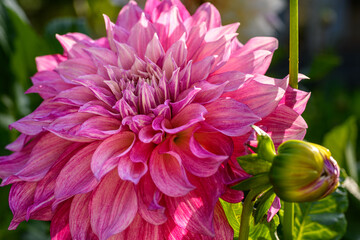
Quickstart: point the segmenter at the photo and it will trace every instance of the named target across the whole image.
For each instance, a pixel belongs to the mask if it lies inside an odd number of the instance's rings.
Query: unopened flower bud
[[[336,161],[332,158],[329,150],[319,145],[297,140],[291,140],[285,142],[278,147],[278,154],[274,157],[272,166],[270,170],[269,177],[274,189],[274,191],[282,200],[290,202],[297,202],[316,201],[328,195],[334,191],[338,185],[340,171]]]

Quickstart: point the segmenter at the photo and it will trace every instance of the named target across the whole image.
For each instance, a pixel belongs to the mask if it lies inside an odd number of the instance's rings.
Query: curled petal
[[[71,233],[73,239],[80,240],[98,240],[98,238],[93,232],[90,223],[90,212],[89,205],[91,197],[91,192],[86,194],[80,194],[76,195],[72,201],[70,208],[69,219],[69,226]]]
[[[88,145],[74,154],[72,158],[68,161],[61,171],[59,175],[56,180],[55,191],[56,204],[65,200],[77,194],[86,193],[91,191],[97,186],[98,182],[93,173],[90,166],[91,162],[92,155],[99,145],[98,141]]]
[[[91,222],[91,226],[94,232],[99,238],[101,240],[105,240],[114,235],[123,231],[130,225],[134,218],[138,209],[137,199],[133,184],[128,181],[124,181],[120,179],[116,171],[112,171],[104,177],[104,178],[93,193],[90,203]],[[103,204],[105,203],[112,203],[110,204]]]
[[[182,165],[180,156],[177,153],[171,152],[160,154],[159,151],[159,146],[153,152],[150,159],[149,166],[151,176],[156,186],[165,194],[169,196],[176,197],[185,195],[190,191],[194,189],[194,187],[189,181],[183,166]]]
[[[204,116],[207,112],[206,108],[203,106],[199,104],[191,104],[187,106],[175,116],[174,116],[172,120],[170,121],[166,119],[162,122],[162,126],[165,132],[167,132],[173,134],[184,130],[195,124],[204,120]]]
[[[125,132],[121,132],[108,138],[101,143],[94,153],[92,157],[91,164],[91,169],[97,179],[101,179],[103,176],[114,168],[115,168],[119,161],[119,157],[123,156],[128,153],[131,149],[135,142],[135,134],[126,130]]]
[[[51,133],[47,133],[42,137],[32,150],[29,160],[22,170],[15,174],[21,179],[28,181],[36,181],[42,179],[67,147],[72,143],[63,139]]]
[[[211,127],[217,130],[226,135],[231,136],[239,136],[245,134],[251,130],[250,125],[257,122],[262,119],[255,114],[254,114],[249,107],[244,104],[232,99],[220,99],[205,106],[208,112],[205,116],[205,122]]]
[[[52,219],[50,227],[50,232],[51,240],[72,240],[72,238],[69,225],[69,215],[72,199],[70,199],[62,203],[58,208],[55,213],[54,217]]]

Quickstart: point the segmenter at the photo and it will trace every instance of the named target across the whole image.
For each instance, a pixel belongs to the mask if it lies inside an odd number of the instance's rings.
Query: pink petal
[[[143,12],[141,8],[136,5],[138,4],[134,1],[130,1],[129,3],[122,8],[119,14],[117,19],[116,24],[117,25],[129,30],[138,22],[141,16],[142,12]]]
[[[60,63],[56,70],[66,83],[70,83],[71,84],[75,82],[72,82],[81,76],[95,74],[97,73],[97,69],[94,65],[93,61],[91,59],[81,58],[79,59],[69,59],[66,61]]]
[[[77,194],[86,193],[92,191],[98,184],[98,182],[90,168],[92,155],[99,145],[97,141],[86,146],[73,155],[71,159],[66,163],[56,180],[55,188],[54,192],[56,200],[55,205]]]
[[[135,61],[136,52],[135,51],[132,47],[128,45],[129,44],[115,42],[115,45],[119,54],[118,59],[118,65],[122,68],[126,70],[130,69],[133,65]]]
[[[202,90],[201,89],[194,87],[193,87],[181,93],[180,94],[178,98],[177,100],[176,98],[176,102],[171,102],[170,105],[172,109],[172,114],[175,115],[177,114],[193,101],[198,93]]]
[[[126,180],[128,180],[134,183],[134,184],[138,184],[139,181],[142,177],[147,172],[148,168],[147,164],[143,162],[133,162],[130,158],[129,154],[126,155],[120,158],[118,165],[118,173],[121,179]]]
[[[196,96],[194,100],[194,102],[204,104],[212,102],[219,98],[223,93],[226,86],[227,84],[228,86],[228,82],[224,82],[224,83],[220,85],[208,83],[207,81],[202,81],[200,82],[196,83],[195,82],[194,87],[202,89],[201,90]]]
[[[92,138],[98,140],[104,139],[110,136],[119,132],[120,132],[120,130],[121,122],[115,118],[112,117],[94,116],[85,121],[81,126],[78,131],[78,134],[85,137]]]
[[[203,22],[201,24],[193,26],[191,29],[188,33],[186,45],[188,46],[188,61],[190,61],[199,49],[202,44],[205,37],[206,31],[207,31],[206,24],[207,23]]]
[[[34,196],[34,204],[28,208],[27,213],[27,219],[32,218],[33,213],[45,207],[50,207],[53,203],[55,201],[54,192],[56,180],[60,172],[64,166],[74,154],[76,154],[79,149],[81,149],[83,144],[79,143],[74,143],[65,150],[42,180],[39,181],[36,188]]]
[[[155,33],[153,36],[152,40],[149,43],[146,48],[145,54],[145,58],[146,57],[152,61],[154,63],[158,63],[159,59],[163,58],[163,57],[165,54],[164,50],[157,34]]]
[[[130,32],[130,34],[128,40],[128,44],[135,49],[136,52],[139,57],[143,59],[146,51],[146,48],[148,44],[153,38],[156,31],[155,30],[151,22],[146,18],[144,13],[142,13],[140,18],[138,22],[134,25]]]
[[[141,217],[138,213],[129,227],[122,232],[113,236],[108,239],[111,240],[130,240],[134,239],[139,240],[164,240],[164,235],[162,231],[162,227],[160,226],[153,225],[147,222],[143,219]]]
[[[223,73],[211,75],[207,79],[208,82],[214,84],[222,84],[226,83],[226,85],[224,89],[224,92],[228,92],[237,90],[241,86],[245,83],[244,82],[248,80],[249,76],[243,73],[236,71],[229,71]]]
[[[55,103],[59,103],[76,106],[81,106],[92,100],[96,99],[91,91],[86,87],[80,86],[78,86],[62,91],[54,97],[51,101]]]
[[[11,188],[9,195],[9,206],[14,216],[10,224],[9,229],[9,230],[13,230],[16,229],[20,222],[24,221],[26,216],[27,208],[33,203],[34,195],[37,183],[35,182],[17,182],[19,183],[14,183]]]
[[[80,240],[98,240],[98,238],[93,232],[90,223],[90,212],[89,205],[91,197],[91,192],[86,194],[80,194],[76,195],[72,201],[70,209],[69,220],[69,225],[71,233],[73,239]]]
[[[92,195],[92,198],[90,202],[91,222],[91,226],[94,232],[99,238],[101,240],[105,240],[113,235],[121,232],[129,226],[133,220],[137,212],[138,208],[136,193],[135,194],[133,183],[126,181],[122,181],[118,176],[117,171],[113,171],[106,175]],[[105,203],[111,203],[109,204],[103,204]]]
[[[69,213],[72,200],[73,199],[63,202],[55,213],[54,217],[52,218],[50,228],[50,232],[51,240],[72,240],[72,238],[69,225]]]
[[[78,58],[84,56],[84,54],[83,50],[85,46],[83,42],[85,42],[89,43],[92,41],[89,37],[84,34],[80,33],[67,33],[69,34],[62,35],[56,34],[56,37],[62,46],[64,50],[64,55],[68,56],[70,58]]]
[[[55,54],[53,55],[49,55],[36,57],[36,64],[38,72],[43,71],[49,71],[53,70],[57,67],[59,63],[66,60],[66,57],[63,56],[59,54]]]
[[[249,40],[245,45],[232,55],[228,62],[216,72],[219,73],[230,71],[239,71],[245,73],[254,74],[256,73],[261,74],[265,74],[270,64],[272,57],[273,53],[277,47],[278,43],[277,39],[269,37],[257,37]]]
[[[133,146],[135,142],[135,134],[128,131],[124,131],[110,137],[103,141],[99,146],[94,153],[92,157],[91,163],[91,167],[92,171],[97,179],[101,179],[103,176],[114,168],[115,168],[119,161],[119,157],[123,156],[129,152]]]
[[[231,156],[233,147],[231,138],[228,137],[219,133],[191,133],[187,135],[189,136],[183,135],[178,137],[171,142],[171,147],[174,151],[180,155],[183,164],[186,170],[195,175],[201,177],[208,177],[214,174],[218,171],[219,166],[227,159]]]
[[[212,4],[208,3],[204,3],[197,9],[194,15],[186,20],[185,22],[187,29],[188,29],[193,26],[197,26],[203,22],[207,23],[206,24],[207,29],[209,30],[213,28],[220,27],[221,25],[221,17],[219,12],[218,11]]]
[[[45,129],[51,132],[64,139],[71,140],[69,141],[86,142],[90,142],[94,140],[92,139],[91,139],[77,135],[77,131],[78,131],[82,123],[87,120],[91,117],[93,116],[93,114],[85,113],[79,113],[78,112],[74,113],[68,114],[62,117],[59,117],[54,121],[47,127]]]
[[[241,88],[237,91],[229,92],[223,95],[223,97],[229,97],[247,105],[255,114],[262,118],[270,114],[278,105],[280,101],[283,97],[288,84],[287,79],[276,79],[264,76],[265,75],[255,75],[253,78],[245,82]]]
[[[223,184],[220,178],[215,174],[214,176],[207,178],[190,178],[196,187],[196,189],[181,197],[171,197],[165,196],[166,203],[170,215],[178,226],[191,232],[213,237],[215,236],[214,226],[213,224],[214,210],[219,198],[224,190]],[[208,190],[212,188],[212,192]]]
[[[281,105],[276,108],[274,112],[265,118],[260,122],[256,124],[260,126],[270,135],[276,146],[284,141],[292,139],[298,139],[302,140],[306,133],[307,125],[304,119],[296,112],[292,109],[284,105]]]
[[[173,118],[170,122],[166,118],[162,124],[162,126],[165,132],[173,134],[184,130],[195,124],[204,120],[204,116],[207,112],[204,106],[203,106],[199,104],[192,104],[188,105],[175,116]]]
[[[18,152],[22,150],[25,145],[26,144],[31,140],[32,136],[29,136],[25,134],[20,134],[18,138],[14,141],[6,146],[5,147],[6,149],[14,152]]]
[[[250,131],[251,129],[250,125],[257,122],[261,119],[252,112],[250,108],[244,104],[239,102],[232,99],[220,99],[216,101],[206,105],[208,112],[205,116],[205,122],[211,127],[217,130],[226,135],[231,136],[240,136]]]
[[[272,219],[280,209],[281,207],[280,198],[276,196],[270,208],[267,213],[267,220],[269,223]]]
[[[208,76],[213,65],[215,61],[215,57],[213,56],[208,56],[204,58],[203,59],[192,64],[191,69],[191,77],[189,86],[190,85],[191,85],[202,80],[205,80]]]
[[[177,41],[178,41],[183,34],[186,33],[186,30],[178,8],[173,7],[169,9],[168,10],[159,12],[159,16],[154,25],[157,30],[158,35],[161,42],[165,51],[166,51]]]
[[[26,151],[28,152],[16,152],[12,154],[9,156],[4,156],[0,157],[0,178],[2,178],[3,179],[15,174],[24,168],[29,159],[29,155],[30,151]]]
[[[27,181],[37,181],[43,178],[56,161],[61,155],[64,151],[71,143],[71,142],[65,140],[56,136],[56,135],[49,133],[44,135],[34,147],[30,155],[30,159],[22,170],[15,174],[21,179]]]
[[[139,209],[139,213],[143,219],[150,223],[154,225],[160,225],[166,222],[167,218],[165,214],[165,208],[159,205],[157,196],[161,196],[157,188],[151,178],[150,174],[148,172],[140,181],[137,187],[137,193]]]
[[[240,24],[241,23],[234,23],[232,24],[231,24],[214,28],[210,29],[207,32],[205,36],[205,40],[206,42],[210,42],[215,41],[219,39],[223,36],[229,34],[236,33],[237,30]]]
[[[309,99],[311,94],[310,92],[306,92],[296,89],[289,87],[286,90],[285,96],[283,97],[279,103],[280,104],[278,105],[283,104],[291,108],[299,114],[302,114],[305,109],[307,103]]]
[[[162,154],[159,153],[159,145],[153,152],[150,159],[149,166],[150,173],[153,180],[156,186],[165,194],[169,196],[176,197],[185,195],[190,191],[194,189],[194,186],[190,183],[188,179],[185,171],[182,165],[180,156],[173,152],[169,152]]]

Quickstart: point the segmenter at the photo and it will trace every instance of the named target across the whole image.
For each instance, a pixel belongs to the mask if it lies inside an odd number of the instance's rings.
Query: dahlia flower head
[[[14,153],[0,158],[0,176],[3,180],[2,185],[12,184],[9,199],[9,204],[14,216],[9,229],[15,229],[21,221],[32,219],[51,221],[50,232],[52,239],[233,239],[233,232],[219,203],[219,197],[229,202],[240,202],[243,197],[242,192],[230,189],[229,184],[249,176],[237,165],[235,157],[244,154],[244,145],[253,135],[250,125],[255,123],[270,135],[277,145],[288,139],[303,139],[307,125],[301,115],[310,94],[288,87],[288,78],[276,79],[264,76],[278,43],[276,39],[262,37],[250,39],[244,46],[236,39],[238,23],[222,26],[219,13],[213,5],[205,3],[191,16],[179,0],[148,0],[143,11],[133,0],[122,8],[114,24],[104,15],[107,37],[94,40],[80,33],[71,33],[56,37],[64,48],[64,53],[35,58],[38,71],[32,78],[33,85],[26,93],[38,93],[44,100],[34,112],[10,125],[21,133],[17,140],[6,147]]]

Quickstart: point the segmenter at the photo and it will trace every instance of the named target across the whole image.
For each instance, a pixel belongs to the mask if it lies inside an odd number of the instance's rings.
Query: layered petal
[[[116,171],[113,171],[106,175],[94,192],[90,201],[91,227],[100,240],[105,240],[113,235],[121,232],[129,226],[135,217],[138,209],[137,199],[133,184],[128,181],[124,181],[120,179]],[[102,203],[112,203],[105,205]]]

